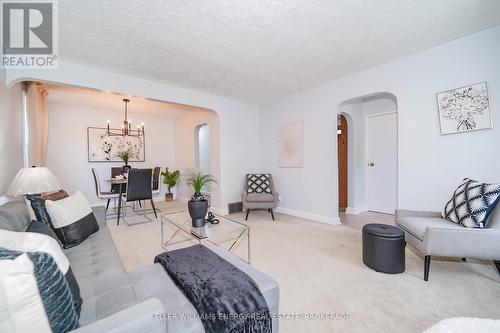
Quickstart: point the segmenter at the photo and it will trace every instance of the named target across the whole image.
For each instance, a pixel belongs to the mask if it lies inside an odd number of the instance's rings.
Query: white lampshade
[[[8,194],[15,196],[29,194],[37,194],[39,193],[56,191],[62,189],[62,185],[47,167],[32,167],[30,168],[24,168],[19,171],[8,189]]]

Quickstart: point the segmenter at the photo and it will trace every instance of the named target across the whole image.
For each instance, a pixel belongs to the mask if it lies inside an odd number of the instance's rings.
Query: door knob
[[[367,164],[369,165],[368,166],[372,167],[375,165],[373,164],[375,163],[371,162]]]

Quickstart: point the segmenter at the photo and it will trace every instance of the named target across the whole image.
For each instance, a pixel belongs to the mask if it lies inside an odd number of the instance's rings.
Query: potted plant
[[[122,166],[122,173],[127,173],[131,168],[128,164],[128,162],[130,158],[130,150],[127,149],[118,153],[117,156],[122,159],[125,164],[126,165]]]
[[[166,186],[167,184],[168,191],[169,192],[165,194],[165,200],[168,201],[173,201],[173,195],[171,192],[171,188],[175,187],[179,179],[180,175],[179,169],[172,172],[169,171],[168,167],[164,168],[166,169],[160,174],[163,176],[163,182]]]
[[[188,208],[190,215],[192,219],[192,226],[195,228],[199,228],[204,226],[205,222],[205,217],[208,211],[208,202],[201,193],[202,188],[205,186],[216,182],[216,180],[213,176],[208,174],[204,174],[199,171],[189,169],[186,172],[184,178],[187,185],[193,187],[194,193],[188,203]]]

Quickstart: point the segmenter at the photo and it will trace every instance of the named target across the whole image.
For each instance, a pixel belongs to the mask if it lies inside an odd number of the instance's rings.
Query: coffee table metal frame
[[[179,244],[185,242],[193,241],[198,241],[199,244],[206,242],[216,246],[223,247],[215,241],[211,239],[210,235],[200,235],[206,231],[204,228],[216,228],[220,226],[218,224],[208,225],[201,228],[193,228],[173,219],[173,215],[182,214],[189,214],[185,211],[178,211],[180,212],[169,213],[161,215],[161,245],[164,250],[168,252],[168,246]],[[247,238],[247,259],[240,258],[250,264],[251,262],[251,255],[250,242],[251,238],[250,233],[250,226],[232,219],[214,214],[219,221],[219,224],[228,223],[232,223],[238,225],[239,227],[224,234],[236,233],[235,238],[228,250],[230,252],[238,247],[239,244],[246,234]],[[165,226],[167,223],[175,229],[172,235],[166,238],[165,231]],[[174,242],[174,237],[180,232],[181,232],[188,236],[188,239],[180,240]]]

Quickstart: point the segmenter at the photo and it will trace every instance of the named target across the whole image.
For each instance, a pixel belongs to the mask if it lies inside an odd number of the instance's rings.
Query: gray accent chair
[[[396,210],[396,223],[405,233],[406,242],[423,255],[425,256],[424,265],[424,280],[428,282],[431,256],[450,257],[455,257],[460,258],[464,261],[468,258],[472,258],[486,260],[493,260],[500,274],[500,203],[489,217],[487,224],[487,228],[482,229],[474,228],[467,228],[442,218],[440,212],[429,212],[402,210]]]
[[[271,215],[273,222],[275,219],[273,210],[277,207],[279,199],[279,194],[275,191],[272,175],[269,175],[269,179],[271,191],[271,193],[248,193],[248,179],[251,174],[247,174],[245,177],[244,191],[241,196],[242,197],[243,207],[246,212],[245,220],[247,220],[250,212],[253,209],[263,209],[267,210]]]
[[[187,333],[205,333],[201,320],[197,316],[197,311],[183,293],[166,273],[161,264],[153,264],[154,257],[151,257],[151,265],[127,272],[113,241],[111,234],[105,223],[105,207],[97,207],[92,209],[99,224],[99,230],[77,246],[64,250],[80,288],[83,301],[78,329],[70,332],[81,333],[110,332]],[[279,332],[278,317],[279,288],[277,282],[267,275],[222,248],[206,244],[209,248],[223,258],[243,271],[255,281],[264,297],[272,315],[272,332]],[[24,232],[30,222],[27,209],[24,201],[13,201],[0,206],[0,229],[12,231]]]

